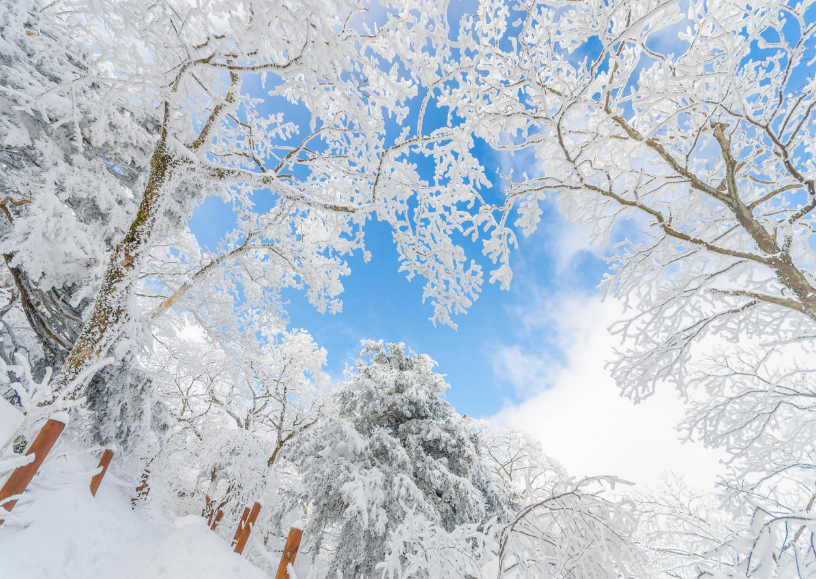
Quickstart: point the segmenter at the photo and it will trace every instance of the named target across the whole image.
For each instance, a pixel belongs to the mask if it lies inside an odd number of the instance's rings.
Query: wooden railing
[[[49,419],[25,453],[26,457],[33,457],[26,464],[15,469],[0,490],[0,504],[7,512],[11,512],[54,446],[65,427],[65,423],[59,420]],[[262,506],[256,501],[252,508],[245,508],[231,544],[237,554],[242,554]],[[289,579],[289,566],[294,563],[301,540],[302,531],[294,527],[290,529],[275,579]],[[95,497],[114,455],[114,451],[106,448],[97,466],[99,470],[92,478],[90,484],[90,492]],[[131,500],[133,506],[146,499],[150,491],[149,482],[150,471],[146,469],[143,473],[135,495]],[[209,514],[208,525],[213,531],[223,516],[223,511],[219,508],[216,512]],[[5,521],[0,518],[0,526]]]

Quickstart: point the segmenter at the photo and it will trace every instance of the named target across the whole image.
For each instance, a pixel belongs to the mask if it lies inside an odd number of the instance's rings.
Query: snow
[[[22,413],[8,402],[4,398],[0,397],[0,449],[4,448],[16,435],[23,423],[24,419]]]
[[[46,465],[14,512],[23,528],[0,529],[0,576],[7,578],[44,579],[106,579],[114,577],[120,579],[268,579],[267,575],[240,556],[233,553],[226,541],[208,529],[200,517],[187,517],[175,520],[151,520],[152,508],[134,512],[130,506],[129,488],[114,485],[111,480],[104,480],[96,496],[92,498],[88,486],[94,460],[87,457],[58,460]]]
[[[70,416],[67,411],[61,411],[53,414],[49,416],[49,419],[55,421],[60,422],[66,425],[68,424]]]

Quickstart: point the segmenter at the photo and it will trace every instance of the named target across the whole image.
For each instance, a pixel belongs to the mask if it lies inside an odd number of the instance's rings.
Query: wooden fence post
[[[202,511],[201,516],[207,519],[208,526],[212,524],[213,518],[215,514],[215,503],[214,499],[210,499],[209,492],[205,496],[205,505]],[[211,482],[211,487],[213,486]]]
[[[289,563],[294,564],[298,549],[301,541],[302,533],[301,529],[293,527],[290,529],[278,569],[276,574],[275,579],[289,579],[288,567]]]
[[[95,496],[113,457],[114,451],[110,449],[106,449],[103,454],[98,465],[102,470],[92,478],[90,488],[92,496]]]
[[[215,504],[215,500],[208,497],[206,497],[206,503],[204,508],[202,511],[202,515],[207,521],[209,528],[214,531],[223,516],[223,512],[222,507],[226,505],[226,497],[217,507]]]
[[[148,469],[145,469],[143,473],[140,481],[141,485],[136,488],[136,494],[131,500],[132,506],[135,507],[137,503],[143,500],[149,495],[150,489],[148,484],[148,480],[150,472]]]
[[[0,491],[0,503],[10,513],[18,500],[5,500],[10,497],[22,494],[35,475],[65,427],[65,422],[59,420],[49,419],[43,427],[27,451],[25,456],[34,455],[34,459],[28,464],[15,469]]]
[[[211,521],[209,524],[210,529],[214,531],[222,518],[224,513],[221,509],[219,509],[210,517]]]
[[[247,507],[245,507],[242,517],[235,534],[232,544],[234,547],[234,552],[241,555],[248,540],[250,533],[259,513],[261,507],[259,503],[255,502],[251,510]]]

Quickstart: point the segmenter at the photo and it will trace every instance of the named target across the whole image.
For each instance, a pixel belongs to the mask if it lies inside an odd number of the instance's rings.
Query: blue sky
[[[493,415],[506,402],[520,402],[520,395],[508,383],[493,375],[493,354],[498,344],[516,341],[519,329],[515,310],[530,299],[531,289],[555,293],[569,288],[592,293],[606,270],[606,263],[591,251],[578,251],[567,264],[559,264],[564,249],[562,236],[565,222],[553,205],[547,203],[540,230],[530,238],[520,238],[520,247],[511,260],[516,274],[510,291],[501,291],[496,285],[485,283],[481,295],[467,313],[457,317],[458,330],[430,323],[431,305],[422,303],[423,279],[408,280],[398,271],[399,265],[389,226],[373,220],[366,224],[367,247],[373,259],[366,264],[360,254],[349,258],[352,274],[344,279],[343,312],[336,314],[320,314],[308,302],[301,291],[287,291],[286,296],[291,302],[287,309],[292,327],[306,328],[328,352],[328,370],[334,378],[340,377],[346,364],[352,363],[360,349],[360,340],[365,338],[393,342],[403,342],[417,352],[428,354],[438,362],[438,371],[446,375],[451,387],[446,397],[459,412],[477,416]],[[195,210],[189,226],[201,243],[213,250],[218,240],[234,223],[234,215],[230,207],[217,198],[211,197]],[[481,255],[479,244],[467,244],[470,256],[483,264],[486,271],[493,265]],[[559,356],[553,329],[551,344],[554,356]],[[488,157],[481,159],[489,166],[496,163]]]

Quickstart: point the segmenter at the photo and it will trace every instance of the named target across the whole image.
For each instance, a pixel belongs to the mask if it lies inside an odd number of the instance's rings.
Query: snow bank
[[[21,529],[0,529],[0,577],[12,579],[238,579],[269,579],[264,573],[240,556],[233,553],[225,541],[207,528],[202,519],[189,517],[176,521],[148,521],[130,508],[129,489],[121,489],[105,479],[95,498],[91,496],[88,486],[95,464],[89,457],[56,460],[47,466],[47,472],[35,479],[21,504],[14,512],[28,527]]]

